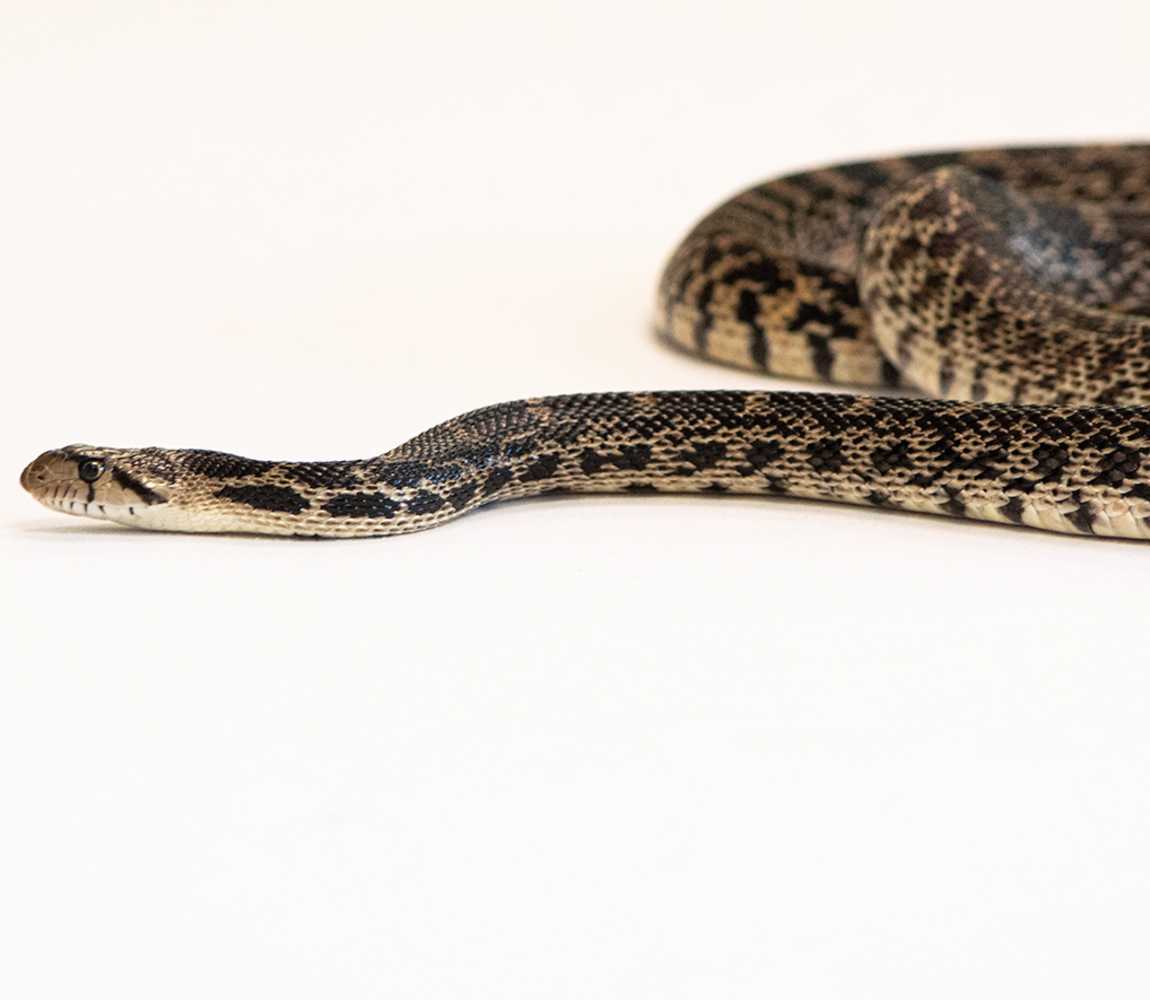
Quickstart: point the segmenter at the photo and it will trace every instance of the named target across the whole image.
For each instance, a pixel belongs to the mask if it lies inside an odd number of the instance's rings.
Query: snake
[[[668,344],[699,358],[770,375],[825,384],[809,390],[610,392],[532,398],[492,405],[453,418],[372,459],[268,462],[209,450],[70,445],[44,452],[24,469],[20,482],[39,502],[55,510],[142,529],[332,538],[391,536],[438,526],[491,503],[546,494],[700,493],[804,498],[1012,525],[1082,536],[1150,540],[1150,145],[1108,144],[963,150],[866,160],[794,173],[755,185],[720,203],[689,230],[666,261],[655,295],[654,333]]]

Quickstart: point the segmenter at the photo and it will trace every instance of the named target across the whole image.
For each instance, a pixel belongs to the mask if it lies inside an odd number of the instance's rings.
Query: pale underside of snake
[[[491,502],[549,493],[699,492],[802,497],[969,518],[1085,535],[1150,539],[1150,146],[1081,146],[953,152],[870,161],[804,172],[758,185],[726,201],[696,224],[672,255],[658,286],[655,329],[663,339],[709,360],[777,375],[847,385],[918,390],[920,397],[805,392],[731,391],[590,394],[532,399],[490,406],[447,421],[374,459],[324,462],[260,461],[209,451],[74,445],[44,453],[25,469],[20,481],[41,503],[58,510],[147,529],[327,537],[387,536],[436,526]]]

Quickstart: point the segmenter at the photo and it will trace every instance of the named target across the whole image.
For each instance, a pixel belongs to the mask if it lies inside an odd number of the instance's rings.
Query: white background
[[[1150,548],[831,506],[755,499],[593,498],[512,503],[409,538],[333,543],[149,535],[66,518],[36,507],[15,485],[21,466],[42,449],[70,442],[211,447],[269,459],[370,456],[468,407],[540,393],[769,384],[664,350],[647,332],[654,281],[664,257],[695,217],[733,190],[782,170],[887,152],[1015,141],[1139,138],[1149,133],[1146,4],[696,3],[86,2],[3,0],[0,22],[0,327],[3,339],[3,672],[0,676],[0,993],[11,998],[472,997],[748,998],[1146,995],[1145,929],[1150,919],[1150,677],[1145,649]]]

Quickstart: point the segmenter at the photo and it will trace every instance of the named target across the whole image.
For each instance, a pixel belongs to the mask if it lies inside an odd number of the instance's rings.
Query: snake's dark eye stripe
[[[116,484],[125,490],[129,490],[139,497],[146,505],[161,504],[166,503],[166,498],[150,488],[116,465],[112,470],[112,477]]]
[[[90,483],[95,482],[102,474],[104,470],[104,463],[96,459],[82,459],[78,465],[78,474],[80,479],[85,482]]]

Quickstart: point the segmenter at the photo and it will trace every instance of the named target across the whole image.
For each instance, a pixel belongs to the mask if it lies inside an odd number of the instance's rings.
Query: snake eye
[[[94,459],[85,459],[80,462],[78,466],[78,472],[79,478],[85,482],[91,483],[97,480],[104,471],[104,462]]]

